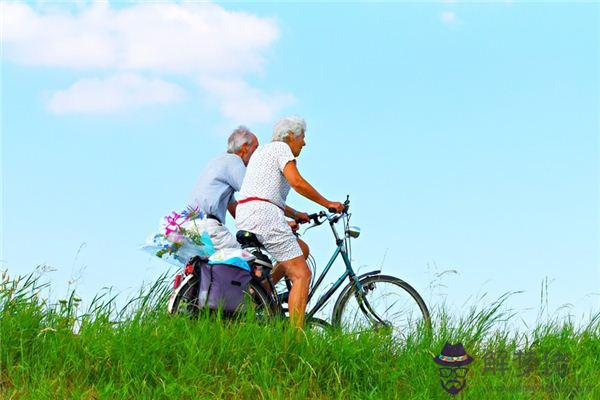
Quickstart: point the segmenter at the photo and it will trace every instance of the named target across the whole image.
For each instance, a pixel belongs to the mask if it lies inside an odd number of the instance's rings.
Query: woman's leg
[[[304,241],[299,238],[297,238],[298,243],[300,246],[300,247],[302,250],[304,258],[307,259],[310,253],[309,247]]]
[[[292,324],[297,327],[302,328],[304,320],[308,296],[311,276],[311,272],[303,255],[289,260],[279,263],[277,269],[282,271],[283,275],[287,276],[292,282],[292,288],[289,295],[288,306],[290,317]]]
[[[274,284],[276,284],[285,275],[282,268],[278,268],[281,263],[276,263],[272,272],[270,276],[273,283]],[[309,254],[310,254],[309,246],[302,240],[298,238],[297,239],[298,243],[303,253],[303,256],[305,260],[307,259]]]

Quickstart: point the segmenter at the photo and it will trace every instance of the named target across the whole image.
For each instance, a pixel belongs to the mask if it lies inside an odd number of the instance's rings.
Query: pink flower
[[[181,233],[173,231],[167,235],[166,235],[168,239],[169,240],[174,243],[182,242],[183,240],[183,236]]]

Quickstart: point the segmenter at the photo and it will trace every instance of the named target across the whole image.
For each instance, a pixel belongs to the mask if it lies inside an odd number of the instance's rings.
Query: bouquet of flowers
[[[186,210],[179,213],[173,212],[165,217],[161,221],[159,233],[149,238],[146,244],[142,246],[143,250],[178,266],[184,266],[190,258],[196,255],[207,258],[215,252],[213,244],[207,232],[201,232],[197,229],[190,229],[190,226],[195,225],[194,220],[205,218],[205,214],[196,207],[187,206]]]

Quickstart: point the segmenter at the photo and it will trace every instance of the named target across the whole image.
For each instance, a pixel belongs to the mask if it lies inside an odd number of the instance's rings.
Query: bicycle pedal
[[[282,293],[278,294],[278,299],[280,303],[287,303],[289,299],[289,292],[284,292],[286,293]]]

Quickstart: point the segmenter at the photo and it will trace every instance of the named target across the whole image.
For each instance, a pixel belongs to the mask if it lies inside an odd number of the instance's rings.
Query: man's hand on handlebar
[[[297,212],[294,217],[295,221],[300,224],[310,222],[310,217],[307,213],[301,212]]]
[[[299,227],[299,223],[295,221],[288,221],[288,224],[294,233],[298,231]]]

